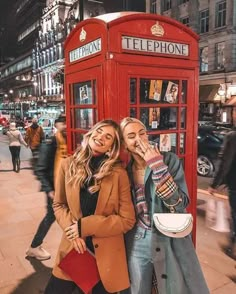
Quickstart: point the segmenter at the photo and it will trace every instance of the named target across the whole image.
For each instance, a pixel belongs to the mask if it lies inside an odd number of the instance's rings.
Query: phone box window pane
[[[130,111],[130,117],[137,118],[137,112],[136,108],[131,108]]]
[[[137,79],[135,78],[131,78],[130,81],[130,103],[132,104],[136,104],[137,98]]]
[[[74,149],[76,149],[80,146],[83,139],[83,134],[79,133],[73,133],[73,143]]]
[[[160,108],[155,107],[151,107],[149,108],[141,108],[140,111],[140,120],[141,120],[148,130],[155,130],[159,129],[160,121]]]
[[[79,83],[73,85],[74,89],[74,104],[76,105],[93,104],[93,98],[92,83],[91,81],[88,81]]]
[[[185,154],[185,137],[186,137],[184,133],[181,133],[179,139],[180,140],[179,143],[179,150],[180,154]]]
[[[174,133],[165,134],[150,134],[149,137],[149,142],[150,140],[153,146],[153,143],[156,143],[158,148],[160,151],[161,152],[166,152],[170,151],[174,153],[176,153],[176,141],[177,135]]]
[[[181,129],[186,129],[186,108],[182,107],[184,108],[181,108]]]
[[[164,107],[160,109],[160,129],[164,129],[162,130],[169,129],[176,129],[177,127],[177,111],[178,109],[174,107],[168,107],[164,108]]]
[[[162,88],[163,96],[163,102],[166,103],[175,104],[173,103],[178,103],[179,85],[179,81],[175,80],[165,80],[164,79]]]
[[[93,126],[95,122],[94,121],[94,111],[95,110],[86,108],[87,109],[76,109],[75,112],[75,126],[76,128],[89,129]]]
[[[186,99],[187,95],[187,82],[188,81],[184,80],[182,82],[182,88],[181,99],[181,103],[185,104],[187,103]]]

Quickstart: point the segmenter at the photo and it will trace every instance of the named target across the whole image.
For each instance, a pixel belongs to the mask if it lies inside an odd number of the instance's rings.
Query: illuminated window
[[[216,69],[221,69],[225,67],[225,42],[221,42],[216,44]]]
[[[200,48],[200,72],[207,72],[208,70],[208,47],[202,47],[204,48]]]

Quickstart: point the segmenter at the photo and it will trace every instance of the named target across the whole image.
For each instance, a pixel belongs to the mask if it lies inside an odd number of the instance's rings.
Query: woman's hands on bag
[[[72,240],[73,245],[75,250],[79,253],[83,253],[82,254],[86,251],[86,244],[84,240],[85,239],[79,238],[74,239],[76,240]]]

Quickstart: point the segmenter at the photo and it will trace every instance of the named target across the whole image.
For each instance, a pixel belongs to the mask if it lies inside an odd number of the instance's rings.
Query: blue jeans
[[[52,206],[53,201],[48,195],[48,193],[46,193],[47,197],[47,211],[45,216],[41,222],[39,226],[31,244],[31,247],[35,248],[42,244],[45,237],[51,226],[55,220],[55,217],[54,212]]]
[[[152,277],[154,268],[153,264],[152,255],[152,231],[146,230],[137,226],[127,233],[126,238],[126,247],[128,262],[129,272],[131,284],[130,288],[120,292],[123,294],[150,294],[152,289]]]

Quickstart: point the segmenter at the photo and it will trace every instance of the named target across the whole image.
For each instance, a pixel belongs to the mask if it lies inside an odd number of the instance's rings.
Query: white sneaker
[[[35,248],[30,247],[26,252],[26,255],[30,257],[34,257],[39,260],[46,260],[51,258],[51,256],[49,252],[47,252],[41,245]]]

